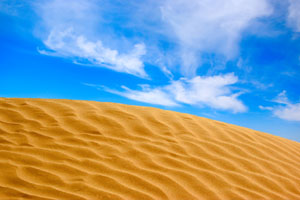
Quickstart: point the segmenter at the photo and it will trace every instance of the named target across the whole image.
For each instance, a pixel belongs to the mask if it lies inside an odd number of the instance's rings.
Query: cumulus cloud
[[[205,105],[214,108],[224,110],[231,110],[234,112],[241,112],[246,111],[246,108],[241,101],[237,99],[240,93],[232,93],[232,90],[229,86],[237,82],[238,78],[231,73],[231,74],[222,75],[216,76],[205,77],[197,76],[191,79],[182,79],[177,81],[173,81],[171,85],[170,85],[165,88],[173,94],[176,101],[188,104],[195,105]]]
[[[183,78],[177,81],[173,81],[168,85],[160,87],[152,88],[148,85],[142,85],[141,90],[132,90],[127,88],[123,86],[124,91],[118,91],[105,88],[106,91],[123,96],[130,99],[147,103],[166,106],[177,106],[182,104],[186,104],[200,106],[206,106],[217,109],[222,110],[228,110],[234,112],[245,112],[248,108],[238,99],[239,93],[234,93],[230,85],[235,84],[239,79],[231,73],[232,74],[221,75],[217,76],[205,77],[197,76],[191,79]]]
[[[168,23],[174,32],[181,46],[181,55],[183,66],[182,70],[186,74],[194,73],[199,64],[199,54],[204,52],[221,54],[228,58],[232,57],[237,54],[239,40],[240,40],[242,33],[249,24],[260,17],[267,16],[272,13],[272,9],[267,0],[212,0],[193,0],[189,1],[181,0],[166,0],[161,8],[162,16],[165,22]]]
[[[146,48],[144,43],[137,43],[133,45],[129,51],[120,53],[117,49],[113,49],[104,45],[100,37],[103,34],[95,34],[97,26],[97,23],[101,23],[103,20],[100,14],[99,2],[92,0],[88,1],[80,0],[65,0],[67,1],[51,0],[36,5],[36,10],[41,19],[40,25],[44,28],[44,33],[40,37],[44,37],[43,41],[48,50],[40,50],[39,52],[44,54],[72,58],[75,63],[88,64],[104,67],[120,72],[128,73],[140,77],[147,77],[142,59],[142,58],[146,53]]]
[[[288,11],[289,11],[288,16],[288,23],[296,32],[300,32],[300,11],[299,13],[300,7],[300,1],[298,0],[289,0],[289,4],[290,3]]]

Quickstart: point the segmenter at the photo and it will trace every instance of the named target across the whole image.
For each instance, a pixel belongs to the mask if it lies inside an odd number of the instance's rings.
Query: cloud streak
[[[267,110],[272,111],[273,115],[281,119],[291,121],[296,121],[300,122],[300,102],[298,103],[291,103],[286,94],[286,92],[285,90],[278,94],[276,98],[272,100],[274,102],[281,105],[279,105],[271,107],[258,106],[262,110]]]
[[[126,73],[141,77],[146,78],[147,74],[144,70],[144,64],[142,58],[146,53],[146,47],[144,43],[139,43],[133,44],[130,51],[120,53],[118,49],[113,49],[104,45],[101,39],[101,34],[96,34],[97,24],[103,22],[99,6],[99,1],[86,1],[80,0],[68,1],[51,0],[36,5],[36,10],[41,18],[40,26],[45,30],[43,34],[45,34],[43,41],[48,50],[40,50],[39,52],[44,54],[70,58],[74,60],[74,63],[87,64],[91,64],[95,66],[104,67],[120,72]]]
[[[147,77],[141,57],[146,54],[146,49],[144,44],[136,44],[131,52],[125,54],[121,54],[116,50],[111,49],[103,46],[101,39],[94,42],[88,40],[82,35],[76,35],[71,27],[63,31],[57,30],[52,30],[48,37],[44,42],[47,48],[53,52],[48,52],[44,50],[38,51],[43,54],[66,57],[70,57],[74,59],[77,63],[86,64],[85,63],[108,68],[120,72],[122,72],[142,77]]]
[[[222,110],[226,110],[234,112],[234,113],[247,111],[247,107],[238,99],[239,93],[234,93],[229,85],[235,84],[239,79],[231,73],[232,74],[221,75],[217,76],[205,77],[197,76],[191,79],[182,78],[181,80],[173,81],[168,85],[161,87],[152,88],[148,85],[142,85],[140,90],[132,90],[128,88],[123,86],[124,91],[110,90],[112,89],[105,88],[105,91],[119,95],[137,101],[153,104],[167,106],[176,106],[184,104],[199,106],[207,106],[215,109]]]
[[[122,91],[112,90],[108,88],[104,88],[105,91],[125,97],[129,99],[137,101],[156,105],[169,106],[179,106],[179,104],[173,99],[171,94],[167,92],[164,88],[158,87],[160,88],[152,88],[148,85],[141,85],[142,89],[141,91],[137,90],[132,90],[126,87],[127,86],[122,86],[122,88],[126,91]]]

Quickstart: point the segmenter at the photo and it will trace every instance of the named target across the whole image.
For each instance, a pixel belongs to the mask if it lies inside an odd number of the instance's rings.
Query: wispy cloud
[[[253,22],[261,17],[267,16],[272,13],[272,9],[267,0],[231,0],[227,1],[217,0],[212,1],[204,0],[193,0],[189,1],[179,0],[164,0],[159,3],[148,1],[146,6],[138,2],[126,4],[127,9],[122,8],[123,4],[104,1],[91,0],[87,1],[81,0],[67,1],[51,0],[37,3],[36,10],[41,19],[40,23],[43,40],[49,49],[55,51],[57,56],[67,56],[86,59],[97,66],[101,66],[142,77],[146,76],[144,69],[144,61],[160,66],[163,72],[174,69],[174,65],[178,65],[178,56],[180,60],[179,65],[184,76],[193,77],[197,69],[201,64],[201,57],[203,53],[218,54],[226,60],[238,54],[239,42],[245,29]],[[70,52],[71,47],[78,48],[77,39],[73,37],[84,37],[90,46],[95,46],[94,53],[88,54],[83,50]],[[140,37],[139,41],[119,33],[120,30],[127,31],[136,30],[141,34],[148,37]],[[174,48],[167,49],[157,45],[162,35],[169,44],[175,44]],[[63,40],[65,45],[59,48],[54,48],[55,40]],[[58,37],[63,33],[67,33],[71,27],[74,34]],[[125,40],[127,42],[119,42]],[[136,54],[130,52],[137,52]]]
[[[122,96],[126,97],[126,98],[141,102],[148,103],[156,105],[169,106],[178,106],[179,104],[173,99],[171,94],[167,92],[164,88],[158,87],[160,88],[152,88],[148,85],[141,85],[142,90],[141,91],[137,90],[132,90],[124,86],[121,87],[126,91],[124,91],[112,90],[108,88],[103,88],[106,90],[105,91]]]
[[[300,32],[300,11],[299,13],[300,7],[300,1],[298,0],[289,0],[290,6],[289,4],[288,23],[294,30],[294,31],[299,32]]]
[[[233,91],[230,86],[238,81],[238,77],[232,74],[213,76],[198,76],[196,72],[201,63],[203,56],[212,55],[211,67],[204,74],[214,74],[214,69],[224,67],[229,59],[236,58],[239,53],[239,44],[245,32],[251,30],[251,25],[273,14],[272,1],[266,0],[216,0],[212,1],[206,0],[165,0],[158,2],[146,1],[146,4],[131,1],[123,8],[125,3],[95,0],[69,0],[65,1],[57,0],[45,0],[37,1],[33,0],[26,4],[32,6],[36,12],[39,21],[35,22],[36,27],[35,34],[44,42],[44,47],[37,48],[41,54],[70,58],[75,64],[104,67],[119,72],[131,74],[143,78],[148,78],[144,62],[160,67],[161,71],[170,79],[169,85],[162,85],[154,87],[150,85],[142,85],[140,90],[132,90],[123,85],[123,91],[117,91],[106,88],[107,91],[138,101],[167,106],[177,106],[185,104],[209,107],[222,110],[229,110],[235,112],[243,112],[248,109],[238,97],[241,93]],[[288,24],[296,31],[300,31],[299,16],[298,12],[300,5],[298,0],[288,0]],[[263,90],[273,86],[261,83],[256,80],[250,80],[253,85]],[[285,102],[279,95],[276,102],[290,107],[295,104]],[[241,60],[237,65],[241,68],[245,68]],[[176,68],[181,68],[181,74],[177,74]],[[271,109],[262,105],[261,109]],[[13,7],[5,1],[9,8]],[[15,0],[12,5],[18,5]],[[172,74],[176,74],[176,81]],[[254,70],[249,68],[247,72]]]
[[[51,0],[36,5],[36,10],[41,18],[40,26],[43,27],[43,31],[40,37],[44,37],[43,41],[48,50],[41,50],[38,52],[45,54],[72,58],[77,63],[87,63],[96,66],[105,67],[120,72],[128,73],[140,77],[147,77],[142,59],[142,58],[146,53],[146,46],[142,43],[137,43],[132,46],[130,50],[120,53],[118,49],[113,49],[104,45],[101,39],[101,34],[96,34],[96,24],[102,22],[99,6],[95,1],[85,1],[81,0],[67,1]]]
[[[259,105],[259,109],[264,110],[272,111],[274,108],[269,106],[265,106]]]
[[[300,103],[295,103],[297,104],[287,104],[286,106],[282,106],[275,108],[273,112],[275,116],[276,116],[282,119],[290,121],[299,121],[300,123]]]
[[[286,92],[285,90],[278,94],[276,98],[272,100],[274,102],[280,104],[272,107],[268,107],[260,106],[258,107],[262,110],[267,110],[272,111],[273,115],[281,119],[291,121],[300,121],[300,102],[298,103],[291,103],[286,94]]]
[[[18,15],[18,10],[23,6],[22,2],[18,2],[14,0],[4,0],[0,1],[0,12],[1,12],[11,15],[15,16]]]
[[[260,17],[267,16],[272,13],[272,9],[267,0],[229,0],[225,1],[221,0],[216,0],[212,1],[206,0],[193,0],[189,1],[181,0],[166,0],[164,4],[161,8],[163,18],[170,26],[173,30],[175,35],[178,39],[178,41],[181,46],[181,56],[183,65],[182,70],[185,74],[194,74],[200,62],[199,54],[203,53],[215,53],[223,55],[227,58],[231,58],[237,54],[239,41],[245,28],[252,22]]]
[[[234,93],[230,85],[235,84],[239,79],[231,73],[232,74],[221,75],[217,76],[205,77],[197,76],[191,79],[183,78],[176,81],[172,81],[169,85],[158,87],[153,88],[148,85],[142,85],[140,90],[132,90],[124,86],[123,87],[124,91],[113,90],[111,89],[105,88],[106,91],[112,93],[134,100],[152,104],[167,106],[177,106],[183,104],[193,105],[200,106],[207,106],[215,109],[222,110],[228,110],[234,112],[245,112],[248,108],[238,99],[239,93]]]
[[[274,107],[273,112],[274,115],[282,119],[290,121],[300,121],[300,102],[298,103],[291,103],[286,94],[286,91],[282,91],[273,101],[282,105]]]
[[[285,104],[286,105],[290,104],[290,101],[288,99],[286,95],[286,91],[285,90],[283,91],[277,95],[277,97],[271,101],[281,104]]]
[[[146,53],[145,45],[141,43],[142,44],[136,44],[131,52],[124,54],[120,54],[117,50],[113,50],[109,48],[104,47],[100,39],[94,42],[87,39],[82,35],[76,35],[71,27],[63,31],[59,30],[52,30],[47,38],[44,42],[45,44],[51,51],[40,50],[39,52],[43,54],[52,55],[58,56],[69,57],[73,58],[77,63],[83,63],[94,64],[94,66],[100,66],[108,68],[117,71],[131,74],[142,77],[147,77],[141,57]]]

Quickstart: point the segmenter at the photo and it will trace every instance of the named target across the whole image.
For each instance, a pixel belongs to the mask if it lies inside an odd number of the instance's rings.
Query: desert
[[[300,199],[300,143],[269,134],[192,115],[148,107],[133,106],[114,103],[105,103],[90,101],[47,99],[13,98],[0,98],[0,199],[41,199],[45,200],[64,199],[122,199],[126,200],[157,199],[184,199],[189,200],[196,199],[227,200],[236,199],[277,200],[293,200]]]

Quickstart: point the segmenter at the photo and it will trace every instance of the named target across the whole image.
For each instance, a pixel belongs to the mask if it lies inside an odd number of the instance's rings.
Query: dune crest
[[[293,200],[300,199],[300,143],[257,131],[187,114],[180,113],[153,108],[87,101],[31,99],[0,98],[0,199],[52,199],[80,200],[89,199],[122,199],[127,200],[134,199],[139,200],[150,199],[191,200],[195,199],[228,200],[237,199],[274,200]]]

